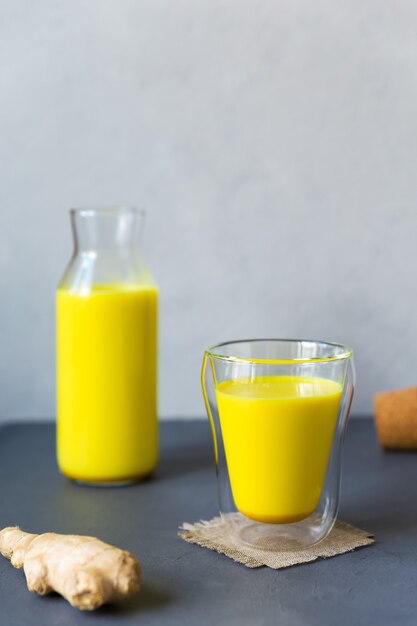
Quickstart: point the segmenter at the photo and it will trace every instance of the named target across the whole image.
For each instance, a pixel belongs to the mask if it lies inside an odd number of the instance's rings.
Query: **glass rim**
[[[211,346],[205,350],[206,356],[225,361],[234,362],[265,364],[280,364],[303,363],[318,363],[331,362],[348,359],[353,357],[353,350],[345,344],[321,340],[282,338],[262,338],[258,339],[251,339],[235,340],[218,343]],[[307,343],[332,347],[341,349],[341,353],[324,357],[298,357],[282,359],[268,359],[252,357],[245,357],[229,356],[216,353],[216,350],[222,347],[242,343],[257,343],[255,342],[286,343]]]
[[[133,206],[123,205],[118,206],[108,206],[74,207],[69,209],[70,215],[79,215],[83,217],[88,217],[98,215],[108,215],[120,213],[124,213],[145,216],[146,214],[146,210]]]

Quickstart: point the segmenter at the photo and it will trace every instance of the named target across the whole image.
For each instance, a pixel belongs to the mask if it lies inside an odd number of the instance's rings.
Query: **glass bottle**
[[[60,471],[69,478],[86,483],[123,483],[135,481],[151,473],[156,467],[158,452],[157,399],[157,314],[158,290],[138,251],[138,240],[141,233],[144,213],[136,209],[123,207],[104,209],[72,209],[70,213],[74,243],[74,252],[57,290],[56,305],[57,335],[57,458]]]

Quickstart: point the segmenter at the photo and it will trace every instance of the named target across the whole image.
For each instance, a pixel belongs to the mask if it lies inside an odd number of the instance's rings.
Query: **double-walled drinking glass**
[[[296,550],[311,546],[325,538],[335,523],[339,501],[342,444],[354,390],[354,371],[352,351],[343,345],[318,341],[273,339],[227,342],[212,347],[205,352],[202,370],[202,386],[207,411],[212,429],[217,476],[220,513],[230,530],[241,542],[262,549]]]

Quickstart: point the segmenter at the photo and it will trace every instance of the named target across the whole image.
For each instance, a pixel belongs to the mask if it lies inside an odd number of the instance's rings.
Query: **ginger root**
[[[41,595],[55,591],[63,596],[73,606],[83,610],[93,610],[105,603],[116,601],[138,592],[140,588],[141,567],[136,558],[128,552],[105,543],[94,537],[48,533],[38,535],[27,533],[16,527],[7,527],[0,531],[0,553],[11,561],[13,567],[24,569],[29,590]]]

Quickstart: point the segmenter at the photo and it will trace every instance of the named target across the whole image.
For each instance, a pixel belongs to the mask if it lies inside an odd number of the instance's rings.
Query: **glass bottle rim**
[[[316,363],[332,362],[349,359],[353,357],[353,350],[346,345],[340,343],[327,341],[306,339],[276,338],[261,338],[259,339],[248,339],[227,341],[212,345],[205,352],[206,356],[225,361],[234,362],[266,364]],[[338,352],[327,356],[311,357],[275,358],[264,358],[237,356],[221,354],[218,352],[220,348],[241,344],[258,343],[284,343],[288,344],[293,343],[304,343],[326,347],[338,350]]]
[[[146,215],[145,209],[138,208],[133,206],[122,205],[118,206],[94,206],[78,207],[70,208],[70,215],[78,215],[82,217],[89,217],[101,215],[122,214],[128,214],[144,216]]]

